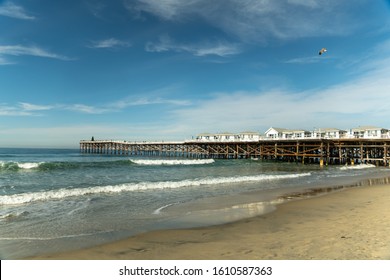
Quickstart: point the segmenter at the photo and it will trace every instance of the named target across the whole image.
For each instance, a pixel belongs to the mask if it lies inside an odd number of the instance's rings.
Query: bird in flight
[[[319,52],[319,55],[321,55],[327,51],[327,49],[326,48],[322,48]]]

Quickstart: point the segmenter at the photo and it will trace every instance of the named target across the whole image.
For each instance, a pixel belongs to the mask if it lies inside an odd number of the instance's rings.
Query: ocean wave
[[[142,182],[136,183],[128,183],[115,185],[99,186],[84,188],[65,188],[40,192],[35,192],[0,196],[0,205],[14,205],[30,203],[38,201],[42,201],[62,199],[81,196],[99,194],[110,194],[123,192],[140,191],[163,189],[174,189],[184,187],[193,187],[205,185],[211,185],[235,183],[251,182],[270,181],[276,180],[297,178],[311,175],[311,173],[302,173],[300,174],[261,175],[230,177],[226,177],[206,178],[189,180],[175,181]]]
[[[348,165],[341,167],[340,166],[340,170],[353,170],[364,169],[376,167],[375,165],[371,164],[360,164],[356,165]]]
[[[21,169],[32,169],[37,168],[39,167],[41,163],[31,162],[27,162],[25,163],[17,163],[18,167]]]
[[[0,170],[17,171],[15,170],[25,169],[23,170],[37,169],[43,162],[38,163],[36,162],[17,162],[9,161],[11,162],[0,161]]]
[[[87,236],[95,236],[101,234],[105,234],[113,232],[112,230],[108,230],[104,231],[100,231],[91,233],[85,233],[73,234],[56,236],[48,237],[37,237],[31,236],[11,237],[0,237],[0,240],[46,240],[66,239],[71,238],[75,238]]]
[[[111,166],[115,165],[125,165],[130,163],[124,160],[119,161],[114,161],[80,162],[60,162],[62,161],[54,162],[28,162],[0,161],[0,171],[15,171],[30,170],[49,171],[54,170],[73,169],[89,167],[95,168]]]
[[[13,220],[18,218],[24,216],[28,215],[30,213],[27,211],[14,211],[12,212],[0,213],[0,220]]]
[[[215,162],[214,159],[204,159],[186,160],[154,160],[156,159],[150,160],[144,160],[140,159],[138,160],[134,159],[130,160],[130,161],[136,164],[141,165],[197,165],[210,164]]]
[[[180,203],[178,202],[176,203],[171,203],[163,206],[159,208],[152,212],[154,213],[151,214],[155,215],[157,215],[161,214],[161,211],[169,207]]]
[[[158,160],[152,159],[148,160],[140,159],[133,159],[129,160],[115,160],[103,161],[81,162],[68,162],[64,161],[52,162],[30,162],[4,161],[0,161],[0,171],[41,171],[62,170],[84,168],[103,168],[116,166],[137,165],[153,166],[172,165],[198,165],[211,164],[215,162],[213,159],[180,160]]]

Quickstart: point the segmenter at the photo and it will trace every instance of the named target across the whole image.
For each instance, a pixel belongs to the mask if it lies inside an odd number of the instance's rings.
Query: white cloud
[[[100,114],[108,111],[108,109],[101,108],[80,104],[65,105],[61,104],[43,105],[39,104],[35,104],[24,102],[20,102],[16,105],[12,105],[4,104],[0,105],[0,115],[13,116],[44,116],[39,112],[46,111],[62,110],[69,111],[75,111],[83,113],[92,114]]]
[[[14,106],[10,106],[6,104],[0,104],[0,116],[29,116],[32,114],[29,112],[24,111],[19,108]]]
[[[322,6],[324,3],[323,1],[313,0],[287,0],[287,3],[292,4],[299,5],[312,8],[319,8],[321,4]]]
[[[187,106],[191,103],[187,100],[173,99],[169,99],[158,97],[146,97],[136,98],[134,96],[126,98],[117,101],[99,105],[75,104],[52,104],[46,105],[38,104],[34,104],[26,102],[19,102],[15,105],[9,105],[5,103],[0,104],[0,116],[43,116],[43,111],[71,111],[86,114],[92,114],[96,115],[119,112],[123,111],[130,107],[140,106],[159,105],[164,104],[178,106]],[[150,92],[150,94],[156,94],[156,92]]]
[[[114,102],[101,105],[96,105],[94,106],[82,104],[77,104],[62,106],[64,109],[89,114],[102,114],[106,113],[119,112],[125,110],[130,107],[139,106],[146,106],[160,104],[169,104],[177,106],[185,106],[190,104],[189,101],[183,100],[167,99],[156,97],[158,98],[149,98],[145,97],[136,99],[138,98],[130,97],[132,98],[127,98]]]
[[[0,65],[7,65],[14,64],[14,63],[8,60],[3,57],[0,56]]]
[[[67,110],[74,111],[82,113],[91,114],[100,114],[108,112],[112,111],[111,110],[110,108],[106,108],[102,107],[92,106],[81,104],[75,104],[71,105],[67,105],[62,107]]]
[[[13,18],[21,19],[26,20],[33,20],[36,18],[35,17],[28,14],[23,7],[19,6],[15,4],[10,1],[7,1],[1,5],[0,6],[0,16],[5,16]]]
[[[199,17],[213,26],[228,34],[233,35],[245,41],[266,42],[269,38],[288,39],[333,35],[346,35],[367,23],[354,18],[353,10],[365,1],[361,0],[355,2],[335,0],[324,1],[316,0],[243,0],[239,1],[233,0],[218,1],[200,0],[183,1],[179,0],[138,0],[126,3],[127,8],[138,13],[147,13],[155,15],[163,20],[183,22],[192,16]]]
[[[136,13],[144,12],[148,12],[156,15],[162,18],[167,19],[173,19],[192,9],[193,6],[197,4],[198,0],[189,0],[185,1],[175,0],[154,1],[146,0],[136,1],[136,3],[131,0],[125,0],[125,7],[133,12],[138,12]]]
[[[3,116],[41,116],[40,111],[45,111],[54,109],[58,107],[59,106],[51,105],[38,105],[24,102],[20,102],[16,105],[0,104],[0,115]]]
[[[36,46],[32,46],[12,45],[0,45],[0,65],[3,64],[12,64],[6,62],[10,62],[5,58],[8,56],[32,56],[49,58],[53,59],[66,60],[71,60],[71,59],[65,56],[50,52],[46,50]]]
[[[151,98],[143,97],[145,98],[141,98],[135,99],[133,98],[125,99],[110,104],[107,106],[113,109],[123,109],[128,107],[137,106],[147,105],[164,104],[169,104],[179,106],[185,106],[190,105],[190,102],[187,100],[164,99],[162,98]]]
[[[285,63],[294,64],[308,64],[317,63],[321,62],[325,60],[329,60],[330,58],[328,57],[320,56],[316,55],[318,56],[312,56],[293,58],[286,61],[285,62]]]
[[[173,41],[170,37],[166,36],[161,36],[159,42],[155,43],[149,42],[146,46],[146,50],[150,52],[164,52],[168,51],[181,52],[187,52],[192,54],[196,56],[203,56],[214,55],[224,57],[237,54],[241,52],[237,44],[230,43],[218,41],[213,43],[209,42],[192,44],[187,44],[177,43]]]
[[[86,1],[85,4],[87,8],[95,17],[99,18],[103,18],[104,11],[107,5],[107,3],[100,0],[94,0],[92,1]]]
[[[111,48],[126,47],[130,47],[131,45],[130,43],[113,38],[111,38],[107,39],[98,41],[93,41],[89,47],[92,48]]]
[[[21,109],[25,111],[41,111],[50,110],[56,107],[57,106],[47,105],[37,105],[29,103],[21,102],[19,104]]]

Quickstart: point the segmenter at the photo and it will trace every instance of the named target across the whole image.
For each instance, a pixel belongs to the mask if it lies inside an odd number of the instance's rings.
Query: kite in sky
[[[327,51],[327,49],[326,48],[322,48],[319,52],[319,55],[321,55]]]

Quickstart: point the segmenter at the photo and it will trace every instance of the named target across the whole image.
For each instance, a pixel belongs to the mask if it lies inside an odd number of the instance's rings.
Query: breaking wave
[[[40,192],[34,192],[18,194],[0,196],[0,205],[13,205],[29,203],[39,201],[62,199],[70,197],[75,197],[87,195],[102,194],[110,194],[123,192],[140,191],[163,189],[174,189],[184,187],[190,187],[206,185],[212,185],[234,183],[248,182],[271,181],[276,180],[297,178],[311,175],[311,173],[304,173],[300,174],[265,175],[229,177],[204,178],[199,179],[176,181],[138,182],[140,183],[128,183],[115,185],[99,186],[84,188],[65,188]]]
[[[42,164],[44,163],[30,162],[8,162],[0,161],[0,170],[11,170],[9,171],[15,170],[26,169],[24,170],[36,169]]]
[[[73,169],[90,167],[91,168],[100,168],[100,167],[104,168],[108,166],[112,167],[116,165],[130,165],[129,161],[125,160],[120,160],[118,161],[108,161],[86,162],[27,162],[2,161],[0,161],[0,171],[13,171],[34,170],[45,171],[56,170]]]
[[[375,165],[371,164],[359,164],[355,165],[347,165],[339,168],[342,170],[353,170],[364,169],[376,167]]]
[[[44,171],[69,169],[88,168],[101,168],[117,166],[132,165],[157,166],[161,166],[166,165],[170,166],[177,165],[200,165],[211,164],[215,162],[214,159],[210,159],[180,160],[166,160],[144,159],[133,159],[129,160],[106,161],[88,162],[26,162],[4,161],[0,161],[0,171],[21,171],[26,170]]]
[[[214,159],[205,159],[185,160],[154,160],[156,159],[150,160],[146,160],[140,159],[136,160],[134,159],[129,161],[139,165],[197,165],[210,164],[215,162]]]

